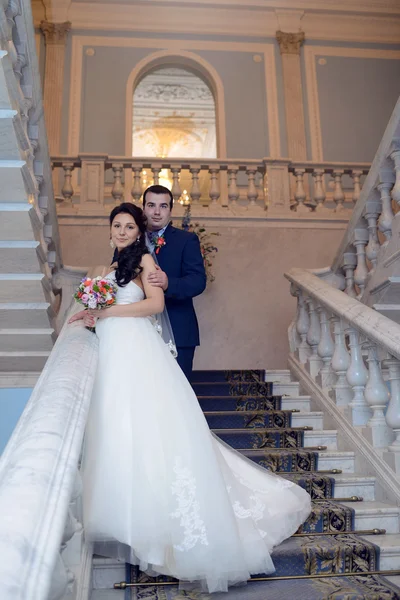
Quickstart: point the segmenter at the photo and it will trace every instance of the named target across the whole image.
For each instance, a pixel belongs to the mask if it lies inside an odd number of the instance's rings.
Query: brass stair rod
[[[305,533],[307,532],[293,534],[292,538],[293,537],[302,537],[317,536],[340,535],[382,535],[386,534],[386,529],[380,529],[374,528],[376,529],[364,530],[357,530],[341,531],[315,532]]]
[[[353,497],[332,498],[316,498],[312,499],[312,502],[322,502],[327,501],[340,503],[338,502],[359,502],[363,501],[363,497],[355,496],[351,496]]]
[[[387,576],[400,575],[400,570],[377,570],[375,571],[371,571],[336,573],[317,575],[280,576],[276,576],[255,578],[247,580],[247,583],[289,580],[300,580],[334,578],[341,578],[355,576],[359,576],[378,575]],[[130,583],[122,582],[113,584],[114,589],[125,589],[129,587],[145,587],[178,586],[180,582],[176,581],[177,582],[163,582],[141,583]]]

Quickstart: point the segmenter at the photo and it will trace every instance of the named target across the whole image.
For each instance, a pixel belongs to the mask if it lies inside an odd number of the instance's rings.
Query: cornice
[[[111,0],[96,0],[96,6],[109,4],[113,6],[119,5],[130,6],[151,5],[153,11],[155,6],[163,6],[183,8],[190,7],[202,7],[207,6],[208,9],[223,7],[232,7],[239,8],[243,10],[266,9],[311,11],[310,10],[322,12],[339,12],[360,14],[362,13],[386,15],[400,14],[400,6],[397,0],[364,0],[361,2],[358,0],[119,0],[116,3]],[[71,4],[90,4],[92,0],[77,0]],[[56,4],[67,0],[52,0]],[[42,2],[42,0],[33,0],[38,1]]]
[[[205,0],[200,5],[189,0],[176,3],[164,0],[157,0],[157,19],[154,12],[156,3],[152,0],[146,0],[145,4],[137,0],[127,5],[122,3],[97,2],[72,2],[69,12],[69,19],[72,23],[72,30],[116,32],[120,31],[140,33],[210,35],[244,37],[265,38],[275,38],[276,31],[282,29],[281,24],[284,11],[281,6],[275,10],[266,2],[258,6],[259,0],[252,0],[246,6],[242,0],[233,0],[229,2],[230,10],[225,10],[228,5],[227,0],[220,0],[216,3],[210,4]],[[334,4],[344,10],[333,12],[312,8],[306,9],[300,21],[301,29],[305,34],[307,41],[315,40],[388,44],[400,44],[400,4],[396,15],[394,8],[391,17],[385,10],[372,16],[365,11],[352,14],[340,0]],[[42,3],[37,0],[33,0],[33,10],[35,25],[39,26],[40,21],[44,19]],[[375,0],[374,4],[377,10],[380,5],[380,0]],[[295,11],[287,9],[288,16],[293,15]],[[313,0],[312,4],[316,7],[319,3]],[[367,4],[372,8],[372,2]],[[327,5],[333,4],[328,0]]]

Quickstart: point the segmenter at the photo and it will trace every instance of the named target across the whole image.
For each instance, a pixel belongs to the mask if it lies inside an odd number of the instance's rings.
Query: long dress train
[[[175,360],[148,318],[108,318],[97,321],[96,329],[99,340],[99,359],[86,434],[82,467],[84,523],[86,538],[94,543],[97,554],[120,558],[145,570],[173,576],[183,581],[199,581],[208,592],[225,591],[229,585],[244,581],[252,574],[273,572],[274,568],[270,555],[272,548],[294,533],[310,512],[310,497],[302,488],[256,465],[212,435],[192,389]],[[133,282],[118,290],[117,304],[126,304],[143,300],[144,294],[140,287]]]

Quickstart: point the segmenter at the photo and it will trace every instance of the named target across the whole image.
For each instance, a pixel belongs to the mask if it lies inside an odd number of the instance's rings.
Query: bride
[[[164,310],[163,290],[148,283],[148,274],[155,270],[155,264],[145,245],[146,222],[142,210],[132,204],[123,204],[113,209],[110,216],[111,239],[118,249],[118,265],[106,275],[118,284],[116,305],[102,311],[85,311],[77,314],[88,327],[96,324],[96,333],[99,339],[99,358],[86,434],[82,466],[84,527],[88,541],[93,541],[96,554],[118,558],[139,566],[144,571],[172,576],[182,581],[198,582],[208,592],[227,591],[227,586],[248,580],[250,574],[271,573],[275,570],[270,555],[274,546],[293,534],[310,513],[310,496],[299,486],[265,470],[226,445],[211,433],[192,389],[166,345],[148,317]]]

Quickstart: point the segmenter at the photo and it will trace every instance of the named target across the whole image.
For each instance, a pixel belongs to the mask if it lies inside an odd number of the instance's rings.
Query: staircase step
[[[337,430],[315,430],[311,431],[304,431],[304,448],[310,447],[321,446],[325,446],[329,449],[337,449]]]
[[[318,452],[318,470],[321,471],[326,470],[339,469],[345,474],[354,473],[355,463],[355,455],[353,451],[332,451],[328,450]]]
[[[292,416],[291,423],[293,427],[311,426],[315,430],[319,430],[323,429],[323,421],[324,413],[315,411],[313,412],[309,412],[293,413]]]
[[[400,511],[399,507],[376,501],[365,501],[361,502],[353,502],[349,503],[345,502],[340,503],[355,510],[355,530],[366,529],[381,528],[386,530],[387,533],[399,533],[399,515]]]
[[[31,240],[31,241],[35,240],[34,229],[32,221],[39,222],[39,220],[32,205],[28,203],[17,205],[5,205],[0,203],[0,240],[5,241],[11,241],[20,240],[24,241]]]
[[[266,382],[281,383],[290,383],[291,381],[291,374],[289,370],[266,370],[265,372],[264,379]]]
[[[382,570],[394,570],[400,568],[400,533],[389,534],[383,535],[375,535],[359,536],[380,547],[380,557],[379,568]]]
[[[277,396],[272,396],[267,398],[258,396],[238,396],[234,395],[212,396],[205,395],[207,396],[198,395],[197,397],[202,410],[207,412],[220,411],[248,411],[271,410],[280,410],[281,404],[281,398]]]
[[[191,383],[217,382],[238,381],[258,381],[265,382],[265,374],[264,370],[196,370],[192,372]]]
[[[355,496],[362,497],[366,501],[375,501],[375,477],[360,475],[350,475],[346,473],[342,473],[333,475],[335,480],[334,493],[334,498],[341,498]]]
[[[48,300],[42,282],[44,280],[44,276],[41,272],[36,274],[21,274],[18,276],[6,275],[0,276],[0,304],[15,304],[16,298],[25,300],[24,302],[19,304],[19,306],[25,305],[28,310],[31,304],[44,303]]]
[[[300,395],[300,384],[297,382],[291,382],[287,383],[273,383],[273,394],[276,395],[287,396],[292,397]]]
[[[243,396],[256,395],[263,397],[272,395],[272,386],[273,384],[260,381],[254,381],[250,382],[244,381],[232,381],[228,382],[196,382],[191,384],[197,396]]]
[[[224,411],[203,412],[210,428],[227,429],[237,429],[241,428],[246,429],[271,428],[276,428],[291,427],[292,413],[288,411]]]
[[[90,597],[90,600],[126,600],[126,595],[124,590],[117,590],[110,589],[106,590],[93,590]],[[123,578],[121,581],[125,580]]]
[[[44,302],[35,304],[33,303],[29,305],[25,304],[20,305],[0,304],[0,328],[7,329],[40,329],[49,327],[49,319],[50,315],[49,304]]]
[[[241,453],[246,456],[257,464],[269,470],[282,474],[292,472],[294,473],[305,474],[316,471],[318,463],[318,453],[314,451],[306,451],[302,448],[296,449],[270,449],[267,448],[259,450],[247,450],[249,449],[240,450]]]
[[[0,243],[0,273],[8,274],[19,273],[40,273],[40,262],[37,254],[41,252],[40,244],[36,241],[32,242],[15,242],[18,246],[4,247],[1,244],[13,244],[13,242],[8,242]],[[45,257],[43,252],[43,262],[45,262]]]
[[[108,591],[112,590],[114,583],[124,581],[126,580],[126,567],[124,562],[115,559],[105,558],[98,556],[93,556],[93,589],[96,590],[108,589]]]
[[[0,372],[22,372],[26,371],[31,372],[41,372],[50,354],[50,351],[37,351],[3,352],[0,351]]]
[[[304,433],[309,433],[302,430],[296,430],[292,428],[284,429],[265,429],[259,428],[251,430],[237,429],[213,429],[212,431],[221,439],[226,443],[234,448],[239,449],[281,448],[291,448],[295,447],[300,448],[303,444],[303,439]]]
[[[294,409],[306,412],[310,412],[311,400],[311,396],[305,396],[282,397],[281,402],[281,410],[290,410]]]
[[[53,337],[54,329],[47,328],[45,329],[0,329],[0,351],[9,351],[13,352],[26,351],[51,351],[54,344]]]

